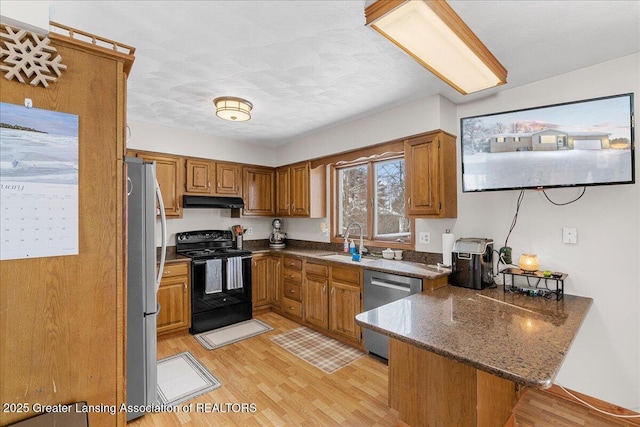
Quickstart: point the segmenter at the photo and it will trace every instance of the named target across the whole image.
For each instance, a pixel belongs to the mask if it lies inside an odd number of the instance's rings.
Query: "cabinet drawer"
[[[302,275],[301,271],[292,270],[288,268],[284,268],[284,279],[285,281],[289,281],[296,284],[301,284],[302,282]]]
[[[301,287],[300,285],[285,281],[284,284],[284,296],[287,298],[293,299],[294,300],[301,301]]]
[[[346,268],[338,267],[334,266],[332,269],[332,279],[337,281],[351,283],[355,285],[360,285],[360,269]]]
[[[286,257],[284,259],[284,264],[285,268],[297,270],[302,270],[302,261],[298,259]]]
[[[169,263],[165,264],[162,276],[163,278],[166,277],[183,276],[188,274],[189,268],[189,263]]]
[[[328,266],[326,265],[309,262],[308,261],[305,265],[305,274],[312,274],[323,277],[328,277]]]
[[[299,318],[302,318],[302,305],[299,301],[295,301],[285,297],[283,300],[282,308],[284,312],[290,314]]]

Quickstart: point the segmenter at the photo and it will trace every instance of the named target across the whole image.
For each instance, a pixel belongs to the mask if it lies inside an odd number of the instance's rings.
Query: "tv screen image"
[[[461,127],[462,190],[466,192],[619,184],[630,184],[635,182],[634,158],[633,94],[629,93],[547,106],[462,118]]]

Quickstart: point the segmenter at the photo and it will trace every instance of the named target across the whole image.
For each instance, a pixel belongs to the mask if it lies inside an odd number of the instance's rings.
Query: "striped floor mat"
[[[217,388],[221,386],[220,381],[214,376],[194,357],[187,351],[158,361],[157,366],[158,396],[159,402],[168,406],[172,406],[194,398]]]

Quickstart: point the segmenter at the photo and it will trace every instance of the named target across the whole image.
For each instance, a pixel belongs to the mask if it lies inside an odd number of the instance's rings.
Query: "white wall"
[[[49,30],[49,11],[52,1],[27,1],[23,0],[19,1],[2,0],[2,6],[0,12],[2,22],[16,27],[23,28],[41,34],[48,34]]]
[[[307,136],[276,148],[278,163],[282,165],[345,151],[389,141],[406,136],[439,129],[455,134],[456,130],[455,113],[455,105],[443,97],[438,95],[430,97],[423,98],[399,107]],[[446,119],[442,119],[443,114],[449,115]]]
[[[526,191],[517,224],[509,240],[516,260],[522,252],[531,251],[538,254],[542,268],[569,273],[566,283],[566,293],[588,296],[595,300],[580,332],[566,358],[557,379],[557,383],[636,411],[640,406],[640,225],[640,186],[635,184],[587,188],[586,193],[578,202],[565,206],[555,206],[549,203],[540,192]],[[640,111],[640,53],[503,92],[490,98],[458,106],[458,117],[468,116],[631,92],[635,92],[635,112]],[[457,236],[483,235],[494,238],[499,245],[505,240],[515,209],[518,191],[458,194],[459,217],[453,230]],[[552,200],[561,202],[572,200],[580,191],[576,189],[555,189],[546,192]],[[562,244],[562,226],[578,227],[578,245]],[[636,155],[636,172],[640,169]]]
[[[205,158],[248,164],[252,164],[268,166],[275,166],[275,153],[272,148],[226,139],[204,134],[179,130],[167,127],[138,122],[127,122],[130,131],[127,143],[127,148]]]

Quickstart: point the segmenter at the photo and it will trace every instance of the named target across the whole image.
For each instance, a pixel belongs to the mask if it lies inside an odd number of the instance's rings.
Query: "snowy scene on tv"
[[[589,185],[601,184],[626,183],[633,181],[633,145],[631,121],[632,111],[632,94],[618,96],[560,105],[482,116],[463,118],[461,122],[462,144],[463,190],[471,191]]]

